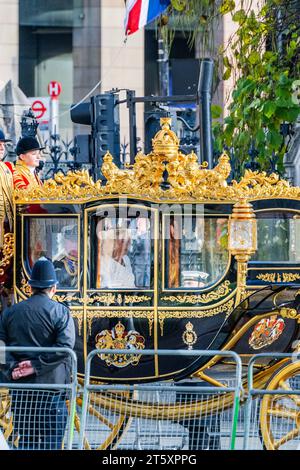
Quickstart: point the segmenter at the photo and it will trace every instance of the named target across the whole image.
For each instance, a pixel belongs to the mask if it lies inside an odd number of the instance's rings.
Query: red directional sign
[[[57,99],[60,94],[62,90],[62,87],[60,83],[56,81],[51,81],[48,86],[48,93],[52,99]]]
[[[36,118],[41,120],[47,111],[47,109],[42,101],[38,100],[37,100],[32,103],[31,108],[34,113]]]
[[[49,96],[43,97],[44,96],[40,96],[38,97],[29,97],[28,99],[31,104],[31,108],[36,118],[39,123],[39,128],[42,132],[43,131],[48,129],[48,127],[50,116],[50,98]]]

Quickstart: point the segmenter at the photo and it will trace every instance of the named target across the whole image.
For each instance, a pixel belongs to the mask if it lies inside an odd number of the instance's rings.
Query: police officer
[[[41,258],[34,264],[29,282],[32,289],[32,297],[6,309],[0,317],[0,339],[8,346],[56,347],[64,347],[73,348],[75,343],[75,329],[73,320],[67,307],[51,299],[56,291],[57,280],[54,267],[51,261],[45,258]],[[14,416],[14,429],[20,437],[19,448],[28,449],[61,449],[67,418],[66,397],[60,392],[30,391],[13,391],[12,400],[12,408]],[[63,354],[52,353],[48,354],[26,353],[7,354],[5,367],[3,372],[8,382],[24,382],[46,384],[62,384],[69,383],[71,379],[70,357]],[[21,394],[27,393],[26,398]],[[26,422],[27,429],[23,429]]]

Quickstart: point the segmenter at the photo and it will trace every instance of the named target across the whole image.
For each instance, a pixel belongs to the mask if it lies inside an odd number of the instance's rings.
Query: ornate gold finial
[[[153,152],[156,156],[160,156],[164,157],[164,160],[170,160],[177,157],[178,155],[179,144],[180,142],[178,138],[175,133],[171,129],[171,118],[161,118],[160,120],[161,128],[152,140]]]

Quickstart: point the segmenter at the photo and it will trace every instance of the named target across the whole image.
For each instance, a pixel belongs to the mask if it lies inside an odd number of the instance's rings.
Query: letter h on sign
[[[51,81],[48,86],[48,93],[52,99],[58,98],[62,90],[61,84],[59,82],[55,81]]]

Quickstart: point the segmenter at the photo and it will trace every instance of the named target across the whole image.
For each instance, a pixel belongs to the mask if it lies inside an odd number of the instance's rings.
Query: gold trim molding
[[[23,277],[21,281],[21,285],[20,289],[26,297],[30,297],[32,293],[31,288],[31,287],[26,279]]]
[[[125,295],[124,298],[121,294],[105,293],[100,295],[95,295],[91,297],[87,297],[80,299],[80,303],[91,304],[97,301],[104,304],[108,306],[115,304],[122,305],[124,299],[124,304],[127,305],[131,303],[140,303],[145,302],[151,300],[151,296]]]
[[[84,315],[83,311],[72,311],[71,309],[71,314],[72,318],[77,320],[78,328],[78,332],[79,336],[82,336],[82,332],[83,320]]]
[[[266,282],[270,282],[275,283],[275,282],[279,283],[281,282],[285,283],[289,282],[293,282],[297,280],[300,280],[300,274],[298,273],[279,273],[275,272],[273,273],[268,273],[260,274],[256,276],[256,279]]]
[[[135,303],[139,303],[146,302],[152,299],[151,298],[150,296],[145,296],[129,295],[125,295],[125,298],[124,303],[126,304]]]
[[[94,319],[105,318],[133,318],[147,319],[149,324],[149,336],[151,336],[153,327],[154,319],[154,311],[149,310],[141,311],[124,310],[116,311],[98,311],[88,310],[87,313],[87,317],[88,333],[90,337],[92,334],[92,324]]]
[[[168,302],[188,303],[193,304],[203,303],[204,304],[212,302],[215,300],[219,300],[220,298],[224,297],[233,290],[229,287],[231,282],[227,280],[219,286],[213,291],[206,294],[196,295],[191,295],[187,294],[183,295],[169,296],[162,297],[161,300]]]
[[[189,310],[167,311],[159,311],[158,315],[159,317],[159,321],[161,332],[161,336],[164,336],[164,323],[166,319],[177,318],[175,319],[190,318],[205,318],[214,316],[225,312],[227,317],[233,310],[235,301],[231,298],[229,301],[217,307],[204,310]]]
[[[97,295],[90,297],[87,296],[82,298],[74,296],[73,294],[68,294],[64,295],[56,294],[53,296],[53,300],[60,302],[70,302],[75,301],[81,304],[88,305],[92,304],[97,301],[104,304],[105,306],[109,306],[116,303],[121,306],[123,302],[123,298],[121,294],[116,295],[111,293],[106,293],[101,295]],[[136,303],[140,303],[145,302],[151,300],[151,296],[124,295],[124,304]],[[23,278],[21,281],[21,287],[20,289],[27,297],[31,295],[31,288],[27,280]]]
[[[4,236],[4,243],[2,249],[1,247],[2,256],[0,260],[0,276],[3,276],[5,271],[3,268],[6,268],[9,264],[14,253],[14,235],[11,233],[6,233]]]
[[[279,310],[278,314],[284,318],[292,319],[296,320],[299,325],[300,323],[300,314],[298,314],[296,309],[288,308],[284,308],[284,307]]]

